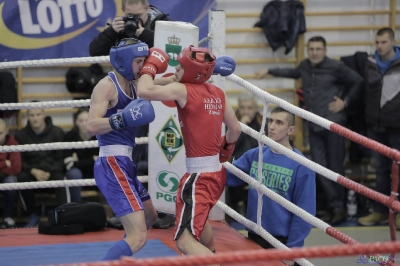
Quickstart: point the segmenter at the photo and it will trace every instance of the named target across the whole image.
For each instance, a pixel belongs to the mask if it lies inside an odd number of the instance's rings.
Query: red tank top
[[[187,92],[187,100],[186,105],[182,108],[177,104],[178,113],[181,130],[183,135],[186,152],[186,157],[190,158],[197,157],[212,156],[218,154],[220,149],[222,123],[224,115],[225,105],[225,94],[221,89],[209,83],[197,84],[185,84]]]

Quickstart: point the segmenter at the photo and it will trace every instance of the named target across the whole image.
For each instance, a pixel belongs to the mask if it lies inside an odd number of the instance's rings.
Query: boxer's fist
[[[233,154],[236,143],[237,142],[232,143],[228,143],[226,139],[225,135],[221,137],[219,160],[222,164],[223,163],[229,160],[232,155]]]
[[[154,109],[152,105],[149,101],[142,99],[135,99],[130,102],[123,110],[114,114],[109,117],[109,121],[111,126],[114,130],[120,130],[126,127],[136,127],[140,126],[145,125],[153,121],[155,117]]]
[[[236,66],[236,61],[235,63],[234,59],[229,56],[224,55],[217,58],[216,59],[216,64],[214,69],[213,74],[219,74],[222,76],[228,76],[232,74],[235,70]]]
[[[144,62],[143,66],[140,72],[140,75],[146,74],[150,75],[154,79],[156,74],[160,74],[165,72],[167,70],[168,66],[169,57],[163,50],[154,47],[149,49],[149,55]]]

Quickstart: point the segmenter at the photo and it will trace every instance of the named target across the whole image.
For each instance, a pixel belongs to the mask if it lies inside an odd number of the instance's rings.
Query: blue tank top
[[[121,130],[113,130],[108,133],[100,135],[96,135],[98,142],[99,146],[114,145],[126,145],[131,147],[135,147],[136,127],[130,128],[127,127]],[[108,109],[104,117],[107,118],[113,114],[118,112],[125,108],[133,99],[127,95],[125,93],[121,88],[114,73],[109,71],[108,75],[114,84],[117,91],[118,96],[118,100],[117,104],[113,107]],[[132,83],[130,83],[130,89],[131,89],[135,99],[137,98],[136,94],[135,89]]]

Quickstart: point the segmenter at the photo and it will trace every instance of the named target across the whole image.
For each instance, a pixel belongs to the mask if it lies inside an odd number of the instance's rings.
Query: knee
[[[83,177],[82,171],[78,168],[72,167],[74,168],[69,169],[66,174],[67,179],[72,180],[82,179]]]

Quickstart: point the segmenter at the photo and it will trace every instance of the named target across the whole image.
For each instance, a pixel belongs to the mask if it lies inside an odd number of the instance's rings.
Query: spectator
[[[238,109],[236,112],[236,116],[239,121],[244,124],[257,131],[259,131],[261,127],[262,120],[262,116],[259,114],[258,109],[257,101],[254,95],[248,92],[244,92],[238,96]],[[233,187],[229,187],[227,190],[228,200],[228,205],[244,216],[246,214],[247,198],[247,192],[248,188],[247,184],[243,184],[238,186]],[[243,155],[247,151],[258,146],[258,141],[255,139],[242,132],[235,147],[234,151],[232,156],[237,159]]]
[[[113,23],[91,41],[89,48],[89,52],[91,56],[104,56],[109,54],[111,47],[116,45],[121,39],[130,37],[136,38],[145,43],[151,48],[154,44],[154,38],[155,22],[160,20],[165,21],[169,21],[168,15],[162,12],[153,6],[149,5],[148,0],[122,0],[122,10],[125,15],[129,13],[138,16],[141,20],[134,36],[128,36],[124,31],[125,23],[122,17],[118,17],[114,18]]]
[[[84,148],[82,149],[71,149],[65,150],[64,157],[64,163],[67,171],[66,176],[68,180],[79,180],[85,178],[94,178],[93,167],[94,167],[94,163],[98,156],[99,152],[99,148]],[[65,142],[76,142],[85,141],[96,140],[95,136],[91,137],[88,133],[86,127],[88,116],[89,108],[85,107],[79,109],[74,115],[74,128],[65,135]],[[72,202],[81,202],[81,187],[69,187]]]
[[[60,180],[64,180],[64,175],[63,150],[44,150],[42,151],[36,151],[24,152],[21,154],[22,160],[22,170],[18,177],[18,182],[30,182],[37,181]],[[64,133],[61,128],[53,125],[51,117],[45,115],[44,109],[31,109],[27,111],[28,119],[27,125],[15,134],[15,138],[19,144],[23,145],[28,144],[39,144],[57,142],[62,142],[64,139]],[[29,219],[25,227],[35,227],[40,221],[39,217],[36,213],[35,206],[35,189],[26,189],[21,192]],[[65,186],[55,189],[58,206],[67,203]]]
[[[348,105],[358,101],[360,97],[361,85],[363,81],[362,77],[353,70],[346,66],[342,62],[328,58],[326,55],[326,42],[324,38],[320,36],[316,36],[309,39],[307,47],[308,59],[303,60],[297,68],[293,69],[265,69],[255,73],[260,77],[270,74],[276,76],[296,79],[301,77],[303,86],[303,95],[306,107],[310,112],[343,126],[346,126],[346,115],[344,110]],[[341,175],[344,175],[344,162],[346,153],[345,148],[345,139],[341,136],[317,125],[313,123],[308,123],[309,127],[309,138],[311,157],[317,163]],[[325,220],[334,224],[341,222],[346,218],[345,204],[346,200],[346,189],[342,186],[322,176],[318,175],[317,176],[326,200],[328,215]]]
[[[0,183],[13,183],[17,182],[17,176],[21,170],[21,157],[20,152],[5,152],[0,154]],[[13,220],[15,208],[17,197],[17,191],[13,190],[3,190],[4,199],[3,206],[4,206],[3,213],[3,223],[5,228],[11,228],[15,227],[15,221]],[[8,134],[8,128],[4,120],[0,118],[0,145],[2,146],[19,145],[12,136]]]
[[[400,74],[400,47],[396,46],[395,36],[392,28],[381,28],[376,34],[375,39],[376,51],[374,55],[369,57],[366,66],[366,81],[367,85],[366,92],[366,120],[368,128],[368,136],[374,140],[395,149],[400,150],[400,114],[398,111],[400,104],[400,88],[399,84]],[[379,192],[389,196],[391,192],[391,160],[383,155],[373,151],[372,156],[375,165],[376,173],[376,190]],[[368,215],[358,219],[358,223],[362,225],[371,225],[388,223],[388,208],[378,202],[374,202],[374,211]],[[400,216],[396,213],[396,228],[400,230]]]
[[[315,173],[306,167],[283,155],[267,146],[263,147],[263,165],[264,185],[299,207],[315,216],[316,208],[316,198]],[[303,247],[305,239],[311,231],[312,225],[292,213],[284,208],[280,204],[263,195],[262,227],[281,242],[289,247]],[[294,115],[279,107],[275,107],[271,112],[270,118],[268,120],[268,137],[298,154],[303,155],[296,149],[290,145],[289,138],[295,131],[294,121],[295,119]],[[258,170],[258,157],[259,149],[255,148],[246,152],[238,159],[233,161],[233,164],[247,174],[256,179]],[[254,188],[250,187],[248,194],[248,201],[247,218],[256,223],[257,221],[257,210],[258,192]],[[274,247],[249,229],[247,229],[249,238],[261,246],[266,249]],[[227,170],[227,186],[236,186],[245,182]],[[285,261],[286,265],[293,265],[293,261]]]

